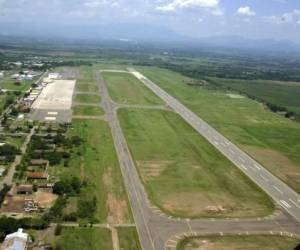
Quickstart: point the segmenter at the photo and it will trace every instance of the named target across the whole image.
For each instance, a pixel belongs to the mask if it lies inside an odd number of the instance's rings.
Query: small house
[[[31,165],[36,166],[47,166],[48,164],[48,160],[42,159],[32,159],[30,162]]]
[[[46,180],[50,177],[49,176],[47,173],[41,172],[27,172],[27,179],[30,180]]]
[[[17,187],[17,194],[29,195],[33,193],[33,185],[21,185]]]

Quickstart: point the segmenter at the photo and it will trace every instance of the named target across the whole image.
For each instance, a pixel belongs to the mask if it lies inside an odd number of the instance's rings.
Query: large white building
[[[53,80],[54,78],[54,80],[59,79],[60,79],[60,74],[58,73],[49,73],[48,76],[48,78]]]
[[[25,250],[27,249],[27,245],[28,239],[29,238],[27,233],[23,233],[23,229],[19,228],[17,232],[7,235],[1,247],[1,250]]]

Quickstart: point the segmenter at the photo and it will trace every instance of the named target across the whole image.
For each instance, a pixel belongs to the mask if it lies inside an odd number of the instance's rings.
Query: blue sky
[[[27,31],[44,28],[52,32],[61,28],[71,26],[80,28],[89,27],[97,27],[97,25],[104,25],[114,27],[119,24],[135,27],[151,26],[164,28],[185,36],[194,37],[221,36],[230,36],[237,35],[249,38],[260,39],[287,39],[300,43],[300,0],[295,0],[0,0],[0,32],[5,33]]]

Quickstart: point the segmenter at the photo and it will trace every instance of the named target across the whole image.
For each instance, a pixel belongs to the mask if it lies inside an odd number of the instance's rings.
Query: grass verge
[[[118,114],[137,167],[151,200],[163,210],[175,216],[186,217],[245,217],[264,216],[270,214],[274,208],[272,202],[265,193],[261,190],[236,167],[182,119],[177,115],[171,112],[154,110],[139,110],[121,109]]]
[[[76,102],[85,103],[99,103],[101,101],[101,97],[97,95],[82,94],[78,94],[75,96],[75,100]]]
[[[103,72],[102,74],[105,82],[107,85],[110,94],[113,100],[120,103],[127,104],[162,104],[164,103],[149,90],[138,80],[132,75],[127,73],[119,73]]]
[[[67,228],[63,228],[61,236],[57,239],[56,244],[56,249],[60,249],[67,250],[82,250],[86,249],[93,250],[112,250],[112,242],[111,233],[109,229],[97,228]]]
[[[104,111],[103,109],[99,107],[89,106],[79,106],[81,105],[73,107],[73,115],[86,116],[99,116],[104,115]]]
[[[246,152],[262,164],[277,176],[297,191],[300,192],[300,124],[284,118],[270,111],[261,104],[247,98],[231,98],[227,92],[207,90],[203,88],[189,86],[184,83],[190,81],[186,77],[171,71],[156,68],[142,67],[138,69],[146,76],[184,104]]]
[[[185,239],[179,243],[176,249],[179,250],[194,250],[199,249],[220,250],[218,249],[227,250],[237,249],[250,250],[254,249],[267,250],[293,250],[297,245],[300,241],[297,239],[285,237],[275,236],[222,236],[224,237],[216,236],[212,236],[208,237],[190,238]]]
[[[139,241],[138,235],[135,227],[131,227],[133,228],[118,228],[118,234],[120,246],[120,249],[127,250],[141,250],[141,247]]]

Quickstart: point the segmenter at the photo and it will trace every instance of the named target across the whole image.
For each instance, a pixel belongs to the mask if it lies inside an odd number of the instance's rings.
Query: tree
[[[61,235],[62,231],[62,227],[61,224],[57,224],[55,230],[54,234],[56,235],[54,236],[58,236]]]

